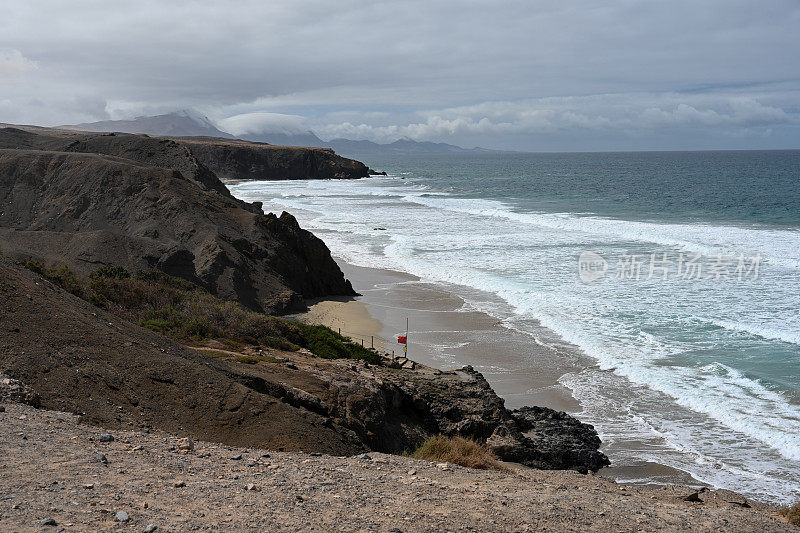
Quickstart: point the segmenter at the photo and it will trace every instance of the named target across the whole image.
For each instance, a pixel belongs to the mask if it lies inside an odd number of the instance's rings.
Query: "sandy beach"
[[[361,296],[351,299],[311,301],[308,313],[296,317],[304,321],[326,325],[368,345],[373,334],[378,349],[401,356],[404,348],[396,342],[397,336],[405,333],[406,318],[409,319],[408,358],[431,367],[447,370],[469,364],[484,374],[500,396],[505,398],[508,406],[512,408],[535,404],[572,412],[581,408],[557,379],[565,370],[576,369],[581,362],[535,342],[530,336],[504,328],[497,319],[481,312],[464,310],[464,301],[436,285],[422,282],[416,276],[394,271],[359,267],[339,261],[340,266]],[[541,363],[536,373],[515,373],[520,357],[532,357]],[[485,355],[489,342],[493,351],[490,358]]]
[[[482,373],[509,408],[537,405],[565,411],[580,417],[581,405],[558,380],[565,373],[578,371],[596,363],[585,356],[539,343],[534,337],[506,327],[497,318],[465,306],[464,300],[439,285],[422,281],[415,276],[402,272],[356,266],[337,259],[339,265],[360,296],[353,299],[342,299],[309,301],[309,312],[294,317],[307,322],[326,325],[368,346],[373,338],[376,348],[390,354],[402,355],[402,346],[396,342],[397,336],[405,333],[406,318],[409,317],[408,358],[425,365],[444,370],[454,369],[469,364]],[[615,464],[612,456],[612,466],[602,469],[599,474],[626,482],[675,484],[701,486],[705,484],[684,471],[649,461],[641,461],[634,464]],[[632,444],[645,450],[648,442]]]

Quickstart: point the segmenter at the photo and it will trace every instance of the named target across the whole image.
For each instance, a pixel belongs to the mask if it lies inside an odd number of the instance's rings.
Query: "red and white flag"
[[[400,344],[407,344],[407,336],[403,335],[402,336],[398,336],[397,341]]]

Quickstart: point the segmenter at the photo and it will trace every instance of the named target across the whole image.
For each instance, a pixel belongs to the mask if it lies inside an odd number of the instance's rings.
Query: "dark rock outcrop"
[[[237,140],[192,137],[175,139],[176,141],[189,148],[195,157],[214,172],[220,179],[239,180],[282,180],[305,179],[355,179],[370,176],[369,168],[361,162],[336,155],[332,149],[326,148],[291,147]]]
[[[524,433],[524,438],[504,451],[514,455],[523,454],[536,457],[532,463],[540,461],[561,469],[570,468],[596,470],[609,464],[607,457],[599,451],[601,441],[593,426],[582,422],[566,413],[543,407],[533,406],[513,410],[511,414],[519,430]],[[508,446],[508,433],[513,433],[506,430],[506,436],[499,433],[489,439],[489,445]],[[582,468],[575,468],[579,464]]]
[[[0,149],[0,252],[19,258],[27,256],[47,262],[62,262],[85,274],[103,264],[120,265],[132,271],[155,268],[199,284],[221,298],[235,300],[254,310],[279,313],[305,308],[304,299],[323,296],[356,294],[321,240],[299,227],[292,215],[264,215],[259,204],[248,204],[232,197],[220,180],[183,145],[174,141],[127,134],[105,134],[37,133],[8,128],[0,131],[0,147],[23,146],[27,149]]]
[[[335,365],[327,365],[322,372],[317,366],[305,369],[308,374],[286,373],[280,375],[280,380],[290,385],[293,391],[306,389],[302,396],[289,392],[282,396],[295,405],[304,405],[318,414],[326,416],[335,424],[352,430],[366,446],[376,451],[396,453],[413,450],[433,435],[461,436],[487,443],[500,459],[542,469],[573,469],[581,472],[594,471],[610,463],[605,455],[599,451],[600,441],[594,429],[566,414],[535,407],[509,411],[482,375],[469,366],[450,372],[437,372],[425,367],[397,372],[381,367],[358,369],[345,362],[338,371]],[[308,373],[315,377],[310,382]]]

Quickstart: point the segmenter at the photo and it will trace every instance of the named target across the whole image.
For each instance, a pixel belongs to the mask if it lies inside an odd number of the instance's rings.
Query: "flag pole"
[[[407,348],[408,344],[408,337],[409,323],[409,319],[407,316],[406,323],[406,335],[405,354],[406,358],[408,358]]]

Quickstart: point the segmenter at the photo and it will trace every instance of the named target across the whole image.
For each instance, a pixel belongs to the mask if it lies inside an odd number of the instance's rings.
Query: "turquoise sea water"
[[[566,154],[503,154],[376,158],[365,160],[371,167],[389,171],[389,176],[355,181],[246,182],[232,187],[237,197],[265,201],[265,208],[290,210],[340,256],[354,264],[408,271],[426,280],[447,285],[471,306],[495,315],[506,327],[529,333],[533,341],[579,352],[597,363],[583,370],[565,374],[560,380],[582,404],[581,418],[597,426],[613,462],[621,464],[650,460],[685,470],[703,481],[772,501],[786,502],[800,497],[800,284],[800,151]],[[594,279],[581,274],[591,262]]]

